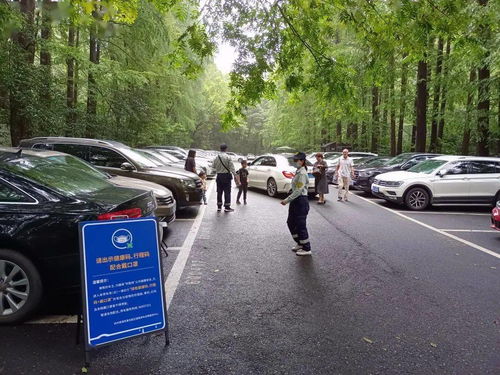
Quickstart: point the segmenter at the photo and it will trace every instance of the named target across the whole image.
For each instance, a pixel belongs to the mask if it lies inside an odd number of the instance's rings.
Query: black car
[[[118,175],[126,177],[131,177],[156,183],[161,185],[171,190],[177,203],[177,208],[200,205],[202,197],[201,179],[194,173],[167,166],[160,167],[148,158],[129,147],[119,142],[80,138],[58,137],[39,137],[20,141],[20,147],[51,150],[62,152],[76,156],[92,164],[99,169],[113,175]]]
[[[152,216],[156,208],[156,202],[151,192],[116,186],[104,179],[85,172],[68,164],[52,162],[48,159],[26,154],[21,151],[17,152],[0,151],[0,324],[16,323],[25,320],[41,305],[42,297],[73,294],[80,292],[80,284],[78,223],[82,221]]]
[[[439,154],[427,153],[402,153],[390,159],[380,166],[376,167],[355,168],[353,183],[354,188],[367,192],[371,192],[371,186],[375,177],[380,174],[392,171],[403,170],[407,170],[420,162],[431,158],[439,156]]]

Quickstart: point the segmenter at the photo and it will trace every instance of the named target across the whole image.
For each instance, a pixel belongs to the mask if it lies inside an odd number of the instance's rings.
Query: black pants
[[[228,173],[217,174],[216,180],[217,190],[217,204],[218,208],[222,208],[223,200],[222,198],[224,193],[224,207],[230,207],[231,201],[231,188],[232,174]]]
[[[293,238],[304,250],[308,251],[311,249],[308,234],[306,223],[307,217],[309,210],[309,202],[307,196],[301,196],[290,202],[288,219],[287,222],[288,227]]]
[[[243,192],[243,199],[245,203],[247,199],[248,183],[241,183],[240,187],[239,185],[239,190],[237,196],[237,201],[239,201],[242,194]]]

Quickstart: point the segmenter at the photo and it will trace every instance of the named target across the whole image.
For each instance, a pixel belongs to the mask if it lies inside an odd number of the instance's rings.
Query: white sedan
[[[257,188],[266,190],[269,196],[274,197],[282,193],[288,194],[291,189],[291,182],[297,169],[292,155],[276,154],[259,156],[254,160],[248,168],[249,172],[248,181],[249,187]],[[308,164],[309,176],[309,192],[314,194],[314,178],[312,174],[312,165]]]

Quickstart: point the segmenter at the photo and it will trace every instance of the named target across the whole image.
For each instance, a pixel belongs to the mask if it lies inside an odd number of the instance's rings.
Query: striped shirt
[[[236,172],[232,161],[230,157],[226,153],[222,152],[213,160],[213,168],[217,174],[230,173],[231,172],[234,176]]]

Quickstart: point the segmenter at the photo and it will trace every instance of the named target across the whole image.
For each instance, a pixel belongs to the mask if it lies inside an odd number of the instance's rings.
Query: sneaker
[[[308,256],[312,255],[310,250],[299,249],[296,253],[297,256]]]
[[[297,244],[291,249],[293,252],[297,252],[297,251],[302,249],[302,245],[298,244]]]
[[[236,204],[240,205],[242,203],[239,201],[240,200],[236,201]]]
[[[221,212],[222,209],[219,207],[217,208],[217,212]]]
[[[226,207],[224,210],[224,212],[234,212],[234,209],[230,208],[231,207]]]

